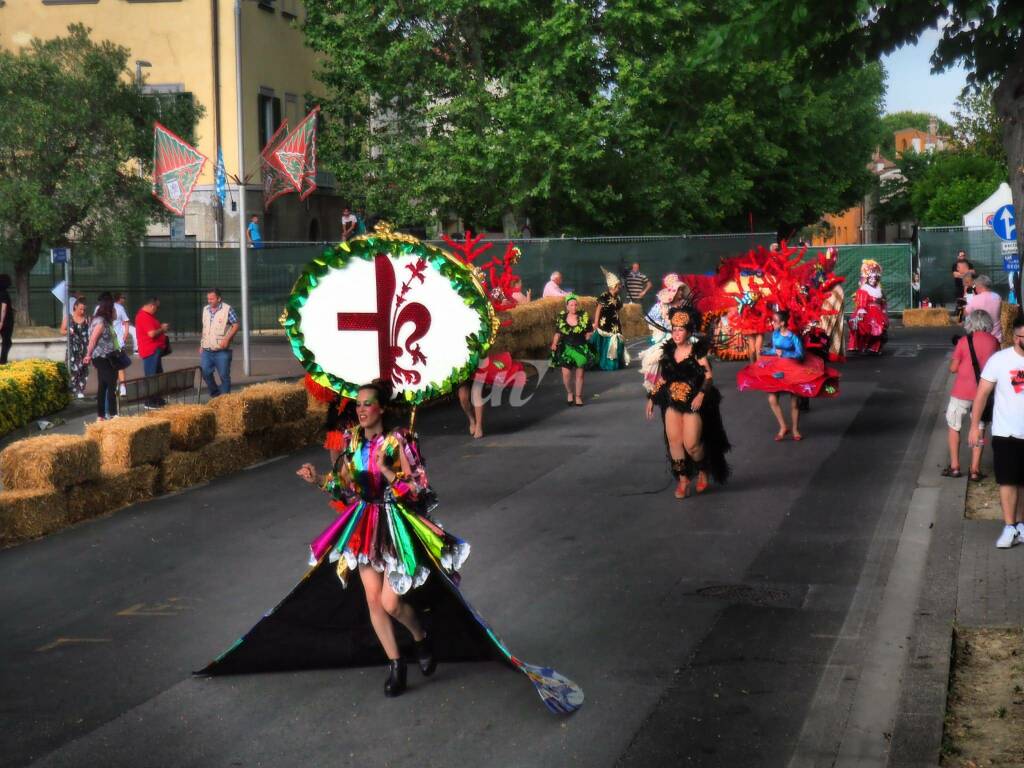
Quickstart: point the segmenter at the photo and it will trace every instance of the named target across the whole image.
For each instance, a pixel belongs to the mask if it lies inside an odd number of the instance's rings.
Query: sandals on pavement
[[[986,474],[979,472],[973,472],[973,471],[969,473],[969,481],[975,482],[979,482],[988,476]]]
[[[943,477],[958,478],[962,477],[962,472],[958,469],[954,469],[948,466],[940,472]]]

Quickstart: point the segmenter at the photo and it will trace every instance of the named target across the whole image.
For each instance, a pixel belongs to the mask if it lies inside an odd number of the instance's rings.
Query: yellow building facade
[[[318,175],[319,190],[303,203],[293,193],[276,200],[265,214],[258,154],[281,119],[293,126],[306,115],[307,95],[320,96],[324,89],[315,77],[317,55],[305,45],[300,26],[305,12],[301,0],[236,0],[217,0],[9,0],[0,3],[0,46],[13,51],[28,45],[33,38],[48,39],[66,34],[68,25],[79,22],[91,29],[91,37],[124,46],[131,51],[130,63],[149,90],[190,93],[206,110],[196,129],[197,149],[209,159],[184,216],[186,236],[202,241],[238,242],[238,185],[233,181],[239,170],[236,71],[236,25],[241,37],[241,105],[247,216],[257,213],[265,240],[337,240],[340,230],[341,202],[334,194],[331,174]],[[222,149],[228,180],[228,200],[221,215],[214,191],[214,171],[218,145]],[[150,234],[169,234],[166,225]]]

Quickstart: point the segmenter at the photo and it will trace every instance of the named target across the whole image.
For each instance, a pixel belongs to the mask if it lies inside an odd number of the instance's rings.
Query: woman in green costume
[[[584,370],[596,363],[595,354],[588,342],[592,333],[589,314],[579,306],[579,299],[574,293],[566,296],[565,309],[560,312],[556,322],[556,329],[551,346],[551,361],[553,365],[562,369],[563,384],[567,395],[567,405],[583,406],[583,392]]]

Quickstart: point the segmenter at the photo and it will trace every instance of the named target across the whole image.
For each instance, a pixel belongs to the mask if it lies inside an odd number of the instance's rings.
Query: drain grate
[[[782,602],[789,597],[789,592],[780,589],[761,587],[755,587],[747,585],[712,585],[697,590],[696,594],[707,598],[724,600],[732,602],[760,605],[764,605]]]

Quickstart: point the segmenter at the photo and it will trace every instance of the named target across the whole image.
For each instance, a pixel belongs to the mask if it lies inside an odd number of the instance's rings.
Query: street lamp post
[[[239,248],[241,292],[243,371],[246,376],[251,375],[249,324],[249,299],[247,257],[244,154],[243,133],[243,94],[241,40],[241,0],[235,0],[234,8],[235,24],[236,113],[238,154],[239,207]]]

